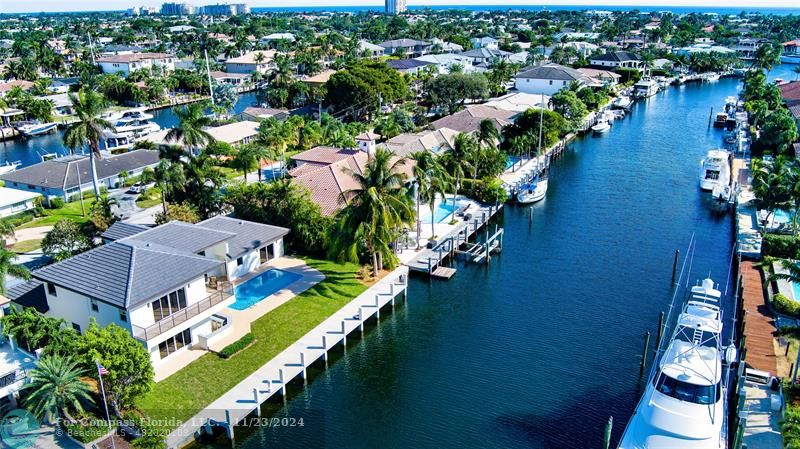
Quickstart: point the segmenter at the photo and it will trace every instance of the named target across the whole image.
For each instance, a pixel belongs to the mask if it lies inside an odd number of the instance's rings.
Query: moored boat
[[[719,74],[715,72],[711,72],[707,74],[706,74],[704,78],[705,81],[711,82],[715,82],[720,80],[720,74]]]
[[[610,130],[611,126],[609,122],[605,120],[602,120],[598,122],[598,123],[591,127],[592,132],[597,135],[606,133]]]
[[[729,117],[727,113],[725,112],[721,112],[717,113],[713,122],[713,126],[717,128],[723,128],[725,127]]]
[[[659,88],[659,84],[655,81],[649,78],[643,78],[634,84],[634,96],[638,98],[646,98],[650,97],[654,95],[658,92]]]
[[[14,171],[21,165],[21,161],[6,161],[5,163],[1,164],[0,165],[0,175],[6,174]]]
[[[32,122],[19,125],[16,127],[17,131],[21,133],[24,137],[31,137],[40,135],[48,133],[53,131],[57,128],[57,124],[53,122],[42,123],[38,122]]]
[[[700,182],[700,187],[702,190],[711,191],[718,185],[729,185],[730,181],[731,173],[729,161],[729,152],[723,149],[709,150],[704,159],[700,162],[700,172],[699,176]]]
[[[721,305],[721,292],[711,279],[707,278],[699,285],[692,287],[690,295],[679,316],[673,333],[650,377],[645,390],[624,433],[618,449],[672,449],[681,448],[704,449],[723,449],[727,447],[726,426],[726,410],[727,378],[724,364],[736,356],[734,351],[722,346],[723,323]]]
[[[101,146],[102,149],[110,149],[122,146],[129,145],[142,138],[161,129],[159,125],[150,121],[154,116],[144,111],[144,107],[110,114],[105,118],[114,125],[114,130],[105,131],[102,135]]]
[[[531,204],[542,200],[546,194],[548,186],[548,178],[541,179],[537,178],[529,184],[522,186],[516,197],[517,201],[522,204]]]

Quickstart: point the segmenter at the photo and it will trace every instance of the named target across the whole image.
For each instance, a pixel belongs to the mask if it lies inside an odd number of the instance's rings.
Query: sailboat
[[[544,106],[542,106],[540,115],[540,126],[538,139],[537,162],[537,174],[532,182],[522,186],[517,195],[517,201],[522,204],[531,204],[542,200],[546,194],[548,186],[548,178],[540,178],[540,174],[543,173],[543,169],[540,158],[542,154],[542,145],[543,123]],[[544,104],[544,95],[542,95],[542,105]]]
[[[723,347],[722,342],[723,323],[720,302],[722,294],[712,279],[708,278],[691,288],[690,296],[680,314],[674,331],[647,384],[646,389],[627,426],[618,449],[673,449],[682,448],[705,449],[726,449],[726,412],[727,378],[724,372],[724,365],[736,358],[735,347]]]

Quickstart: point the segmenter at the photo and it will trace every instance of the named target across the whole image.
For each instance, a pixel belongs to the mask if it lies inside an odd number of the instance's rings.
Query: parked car
[[[134,183],[126,192],[126,193],[131,194],[140,194],[144,192],[145,190],[145,186],[141,183]]]

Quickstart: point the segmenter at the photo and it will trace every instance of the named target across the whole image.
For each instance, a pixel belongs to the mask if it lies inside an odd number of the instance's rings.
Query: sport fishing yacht
[[[731,347],[726,352],[722,344],[722,314],[720,306],[721,292],[709,277],[692,288],[690,296],[680,314],[674,331],[648,382],[647,386],[624,433],[618,449],[726,449],[726,409],[727,377],[724,371],[726,359],[735,359],[735,349]]]
[[[700,174],[699,172],[700,188],[703,190],[712,191],[716,185],[729,185],[731,178],[731,171],[729,161],[729,152],[722,149],[710,150],[700,164]]]
[[[104,149],[110,149],[131,144],[137,140],[161,129],[159,125],[151,121],[154,116],[146,112],[144,108],[137,108],[110,114],[106,118],[114,127],[114,131],[107,131],[103,133],[103,140],[100,145]]]

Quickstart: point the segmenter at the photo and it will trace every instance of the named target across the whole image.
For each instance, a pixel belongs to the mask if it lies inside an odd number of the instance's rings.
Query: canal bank
[[[408,305],[389,316],[288,402],[273,415],[303,420],[303,427],[278,426],[244,430],[237,437],[237,447],[447,447],[468,448],[503,447],[580,448],[601,446],[604,426],[610,415],[616,421],[612,441],[617,442],[640,394],[639,360],[644,332],[655,334],[659,314],[669,304],[672,261],[675,249],[684,249],[693,232],[698,242],[690,280],[710,275],[724,286],[733,239],[731,216],[718,210],[709,196],[698,189],[698,163],[708,149],[720,146],[721,132],[706,127],[709,107],[719,107],[727,96],[736,94],[739,80],[725,79],[718,82],[674,87],[635,106],[628,118],[616,122],[608,135],[578,139],[551,168],[551,184],[546,200],[531,207],[507,206],[498,223],[506,229],[504,252],[489,265],[458,265],[458,273],[448,283],[411,278]]]

